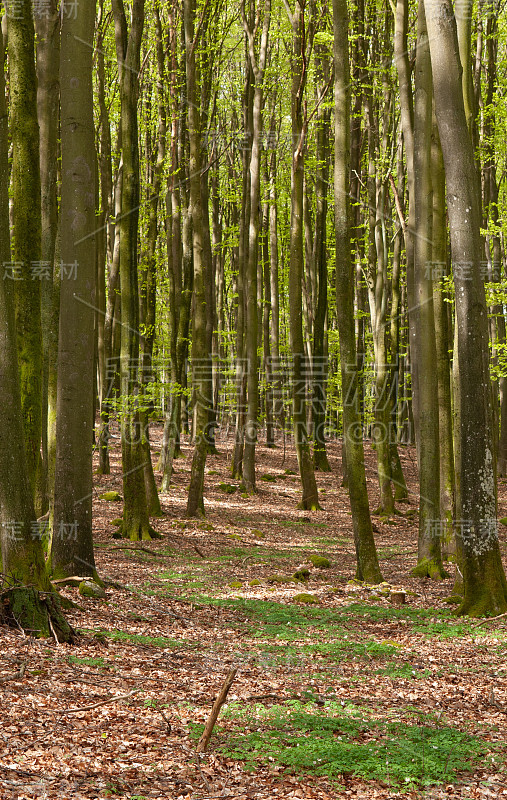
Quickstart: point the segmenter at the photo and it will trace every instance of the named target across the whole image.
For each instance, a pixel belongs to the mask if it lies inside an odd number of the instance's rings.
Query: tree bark
[[[94,367],[95,290],[96,286],[95,149],[93,116],[92,51],[87,42],[93,41],[95,21],[95,2],[79,6],[76,14],[65,14],[62,23],[61,70],[62,187],[61,214],[61,245],[62,271],[60,287],[60,329],[59,333],[54,522],[51,549],[51,572],[57,578],[78,574],[96,577],[92,532],[92,447],[94,424]],[[76,264],[73,280],[63,269]]]
[[[307,55],[305,46],[306,30],[303,0],[296,0],[294,10],[291,14],[291,21],[293,33],[291,108],[292,130],[291,201],[290,238],[289,297],[290,319],[290,341],[293,357],[293,425],[295,445],[302,487],[301,508],[315,510],[319,508],[318,492],[307,433],[306,414],[305,353],[302,322],[302,283],[304,263],[303,232],[304,140],[306,129],[303,116],[304,100],[304,91],[307,73],[306,62]]]
[[[450,0],[437,0],[428,7],[426,16],[433,75],[435,107],[446,176],[451,246],[454,273],[459,371],[460,417],[458,467],[460,481],[457,494],[457,524],[456,539],[463,566],[464,598],[458,613],[474,616],[500,614],[507,610],[507,584],[500,554],[497,529],[497,514],[491,421],[491,394],[489,372],[488,325],[484,286],[479,272],[482,255],[481,237],[480,190],[471,139],[468,130],[461,88],[461,70],[454,12]],[[471,267],[465,273],[464,264]]]
[[[355,335],[353,311],[354,275],[351,253],[350,174],[350,88],[348,54],[348,17],[346,0],[333,0],[334,60],[335,148],[334,175],[336,262],[336,285],[337,315],[340,343],[340,358],[342,382],[344,448],[347,466],[349,499],[351,506],[357,564],[357,577],[370,583],[378,583],[382,580],[373,536],[366,483],[361,415],[357,403],[357,372]]]
[[[53,630],[60,641],[71,641],[73,632],[61,612],[47,575],[44,562],[43,541],[46,536],[47,523],[42,525],[36,520],[32,490],[27,464],[27,455],[24,440],[20,385],[17,358],[14,298],[13,285],[8,280],[0,280],[0,405],[2,412],[0,419],[0,523],[2,570],[5,587],[3,614],[5,619],[36,636],[51,636]],[[8,194],[9,180],[7,112],[5,101],[4,64],[4,38],[0,33],[0,165],[0,258],[3,264],[11,261]],[[25,14],[29,13],[31,22],[31,5],[25,4]]]

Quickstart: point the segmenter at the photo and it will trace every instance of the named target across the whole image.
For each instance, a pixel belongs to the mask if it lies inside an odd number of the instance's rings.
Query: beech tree
[[[488,359],[488,329],[485,292],[480,270],[482,251],[481,240],[480,189],[461,85],[461,67],[455,16],[450,0],[439,0],[427,6],[426,18],[433,76],[436,115],[443,155],[447,188],[449,223],[456,303],[457,353],[459,364],[459,399],[460,405],[458,466],[459,480],[456,499],[456,539],[463,573],[464,597],[459,612],[473,616],[504,613],[507,608],[507,584],[499,550],[493,450],[491,395]],[[465,263],[472,266],[466,273],[459,267]]]
[[[64,13],[62,26],[60,91],[61,97],[62,174],[60,234],[61,238],[60,252],[62,261],[60,280],[60,325],[58,359],[58,377],[54,516],[51,549],[51,566],[53,575],[58,578],[70,576],[97,576],[94,560],[92,530],[92,443],[94,427],[93,376],[95,365],[94,353],[96,280],[95,153],[92,82],[92,50],[88,43],[93,41],[95,22],[95,3],[79,4],[75,14]]]
[[[2,569],[5,590],[3,611],[11,615],[13,624],[41,636],[53,635],[60,641],[71,641],[73,632],[61,612],[56,595],[47,576],[44,559],[43,542],[47,529],[47,523],[37,521],[24,438],[24,424],[17,356],[15,309],[13,283],[3,279],[0,283],[0,401],[2,412],[0,423],[0,513]],[[8,189],[9,183],[7,111],[5,103],[4,62],[3,36],[0,36],[0,146],[0,257],[3,265],[11,262]],[[23,12],[30,17],[25,22],[25,30],[29,30],[32,23],[31,4],[27,3]]]

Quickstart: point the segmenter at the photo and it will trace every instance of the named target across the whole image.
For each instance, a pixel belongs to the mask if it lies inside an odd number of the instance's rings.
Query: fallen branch
[[[472,629],[476,628],[482,625],[499,619],[507,617],[507,613],[503,613],[494,617],[485,618],[481,620],[475,624],[471,626],[471,630]]]
[[[83,712],[91,710],[101,706],[112,702],[121,700],[126,699],[136,693],[142,690],[139,689],[135,689],[124,695],[113,696],[89,706],[78,708],[64,710],[58,713],[66,714]]]
[[[234,667],[230,670],[216,699],[202,735],[200,738],[196,748],[196,753],[200,753],[205,751],[211,736],[221,708],[225,701],[237,673],[237,668]]]
[[[4,677],[0,678],[0,684],[3,684],[9,681],[14,680],[19,680],[23,678],[26,670],[27,662],[21,662],[18,672]]]
[[[204,553],[195,545],[193,545],[193,546],[195,550],[201,558],[206,559],[206,557]]]

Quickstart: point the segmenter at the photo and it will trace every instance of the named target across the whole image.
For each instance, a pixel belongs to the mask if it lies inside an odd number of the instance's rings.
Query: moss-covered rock
[[[272,474],[267,473],[260,475],[260,480],[264,481],[265,482],[274,482],[277,480],[277,476]]]
[[[318,598],[312,594],[306,593],[299,593],[293,597],[294,602],[306,604],[314,604],[319,602]]]
[[[241,540],[242,539],[241,535],[237,534],[228,534],[228,538],[237,540]]]
[[[290,476],[298,474],[294,470],[290,469],[286,469],[284,473],[286,475],[290,475]]]
[[[122,496],[116,491],[108,491],[99,496],[101,500],[103,500],[113,502],[122,501]]]
[[[219,474],[217,470],[209,470],[207,474],[210,476],[215,476]]]
[[[502,525],[507,526],[507,517],[502,517],[504,518],[500,518],[499,521]]]
[[[79,585],[78,591],[80,595],[94,599],[106,599],[106,594],[104,588],[100,586],[92,580],[83,580]]]
[[[410,576],[424,578],[428,577],[435,580],[439,580],[450,577],[448,573],[441,566],[431,559],[424,558],[410,571]]]
[[[461,595],[455,594],[444,599],[444,603],[458,605],[462,602],[463,598]]]
[[[119,517],[112,520],[110,524],[115,526],[117,527],[121,527],[123,523],[123,518]]]
[[[266,534],[262,531],[259,529],[252,529],[250,533],[251,533],[251,535],[258,539],[264,539]]]
[[[233,581],[229,583],[229,587],[235,589],[240,589],[244,586],[243,585],[241,581]]]
[[[261,585],[261,581],[257,579],[251,579],[253,580],[249,581],[249,586],[251,587],[255,587]]]
[[[292,576],[295,581],[304,582],[308,581],[310,577],[310,572],[308,568],[302,567],[294,572],[293,576]]]
[[[234,485],[227,483],[222,482],[218,486],[219,489],[223,492],[227,494],[232,494],[236,492],[238,487]]]
[[[331,567],[331,563],[327,557],[316,555],[311,555],[310,560],[314,567],[321,569],[327,569]]]

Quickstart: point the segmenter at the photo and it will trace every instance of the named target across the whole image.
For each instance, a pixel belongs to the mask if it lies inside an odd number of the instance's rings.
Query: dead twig
[[[79,708],[69,709],[63,710],[59,712],[54,709],[54,713],[68,714],[73,713],[77,713],[91,710],[106,704],[117,701],[125,699],[142,690],[140,689],[135,689],[124,695],[120,695],[112,696],[104,700],[88,706]]]
[[[502,613],[502,614],[492,617],[485,618],[481,620],[475,624],[471,626],[471,630],[472,629],[476,628],[482,625],[499,619],[507,617],[507,613]]]
[[[195,756],[195,761],[200,775],[206,787],[207,791],[211,794],[211,788],[209,783],[207,779],[202,770],[200,763],[200,757],[199,752],[196,751]]]
[[[237,673],[237,668],[233,667],[229,672],[216,699],[202,735],[200,738],[196,748],[196,753],[200,753],[205,751],[211,736],[221,708],[225,701]]]

